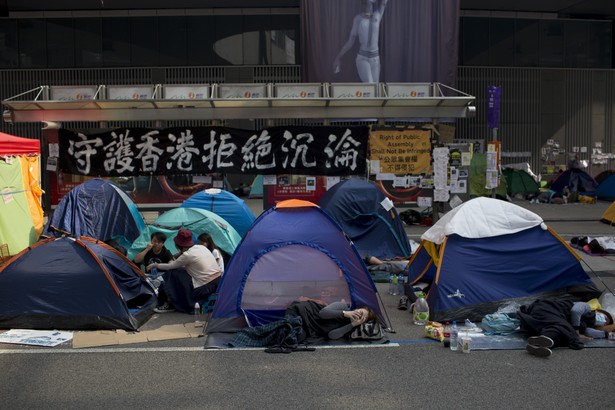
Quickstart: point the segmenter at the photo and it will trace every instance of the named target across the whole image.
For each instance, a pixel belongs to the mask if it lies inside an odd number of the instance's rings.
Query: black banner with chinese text
[[[92,176],[125,176],[179,174],[236,173],[254,174],[359,175],[365,174],[367,146],[369,127],[275,127],[254,131],[221,127],[183,127],[162,129],[124,128],[98,134],[83,134],[64,129],[59,130],[60,153],[59,164],[60,170],[67,173]]]

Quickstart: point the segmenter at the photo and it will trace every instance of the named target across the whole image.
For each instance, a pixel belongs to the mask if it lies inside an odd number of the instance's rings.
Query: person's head
[[[595,313],[595,317],[596,327],[601,327],[605,326],[612,325],[614,321],[613,318],[609,312],[605,310],[601,309],[597,309]]]
[[[125,247],[124,247],[118,242],[114,239],[113,238],[109,238],[103,242],[112,247],[121,253],[122,255],[127,256],[127,251]]]
[[[367,317],[366,321],[376,321],[379,319],[378,318],[375,312],[372,308],[365,306],[362,307],[357,310],[362,310],[366,312]]]
[[[198,244],[202,245],[209,249],[211,251],[212,251],[217,248],[211,236],[207,233],[203,233],[198,236],[197,240]]]
[[[151,235],[151,240],[152,248],[153,248],[155,252],[159,252],[162,248],[167,239],[167,235],[162,232],[153,232]]]
[[[174,242],[177,248],[180,252],[184,252],[188,249],[192,247],[194,244],[192,232],[189,230],[184,228],[180,228],[177,234],[174,238]]]

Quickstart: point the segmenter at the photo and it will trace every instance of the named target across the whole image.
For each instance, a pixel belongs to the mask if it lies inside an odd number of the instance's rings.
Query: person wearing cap
[[[610,332],[615,332],[615,326],[612,313],[602,309],[592,310],[590,304],[585,302],[573,302],[569,300],[537,300],[531,304],[522,306],[518,313],[521,329],[530,334],[526,348],[527,353],[540,357],[548,357],[552,354],[551,347],[568,347],[572,349],[579,350],[584,348],[583,340],[608,338]]]
[[[180,253],[176,259],[167,263],[153,263],[146,266],[147,271],[153,268],[165,271],[163,284],[159,290],[159,306],[154,310],[158,313],[162,313],[177,310],[188,313],[192,311],[195,302],[201,302],[205,300],[212,294],[216,292],[221,276],[221,272],[214,256],[206,246],[194,243],[192,231],[182,227],[174,238],[174,242]]]

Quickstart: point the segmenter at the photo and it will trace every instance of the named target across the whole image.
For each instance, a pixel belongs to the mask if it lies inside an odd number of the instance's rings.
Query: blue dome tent
[[[336,221],[350,238],[362,256],[374,256],[378,258],[384,258],[405,257],[411,254],[410,244],[403,223],[394,207],[388,210],[382,204],[386,197],[375,184],[361,178],[351,178],[337,183],[322,196],[318,202],[319,206]]]
[[[409,283],[425,282],[431,284],[426,298],[430,307],[430,318],[437,321],[466,320],[480,321],[484,315],[496,312],[501,305],[512,302],[523,304],[531,299],[575,293],[592,294],[588,299],[600,294],[581,265],[579,257],[555,232],[547,228],[539,216],[521,207],[508,202],[479,196],[453,209],[422,235],[422,243],[411,259],[408,267]]]
[[[116,250],[100,241],[85,237],[75,238],[63,237],[44,239],[29,247],[0,267],[0,328],[55,329],[77,330],[100,329],[114,329],[137,330],[152,314],[157,302],[155,291],[137,267]]]
[[[224,337],[245,327],[268,323],[282,318],[288,305],[303,296],[327,302],[345,300],[355,308],[361,306],[370,306],[387,326],[376,288],[367,270],[355,248],[347,239],[338,225],[316,205],[310,202],[298,200],[286,200],[278,203],[261,214],[241,241],[229,263],[218,289],[218,297],[207,330],[209,345],[221,345]]]
[[[47,237],[56,237],[67,235],[75,237],[84,236],[102,240],[115,239],[123,246],[127,246],[138,237],[145,226],[143,219],[135,204],[125,192],[114,184],[105,180],[96,178],[87,181],[72,189],[60,202],[56,208],[43,233]]]
[[[256,218],[245,202],[235,195],[227,191],[215,188],[211,188],[197,193],[185,200],[180,207],[203,209],[214,213],[220,216],[234,227],[237,232],[242,236],[246,233]]]

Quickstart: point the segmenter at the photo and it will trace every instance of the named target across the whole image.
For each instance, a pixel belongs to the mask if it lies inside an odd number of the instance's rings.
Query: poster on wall
[[[194,175],[138,176],[130,177],[108,177],[103,179],[108,180],[116,185],[121,189],[137,204],[176,204],[184,201],[194,194],[208,188],[227,188],[223,174],[209,174],[204,176]],[[82,183],[93,178],[80,175],[61,173],[55,173],[56,177],[50,180],[50,195],[51,205],[56,205],[68,192]]]
[[[370,177],[388,197],[396,203],[403,203],[416,202],[418,197],[432,195],[428,193],[431,183],[431,142],[432,132],[428,130],[418,130],[383,129],[371,131],[369,140],[370,152]]]
[[[298,199],[312,202],[316,204],[322,195],[326,192],[328,180],[326,176],[313,176],[284,174],[277,176],[275,185],[263,185],[264,199],[264,207],[268,208],[280,201],[291,199]]]
[[[372,0],[368,1],[350,0],[301,0],[300,7],[304,80],[308,82],[351,83],[376,83],[380,82],[429,83],[438,82],[454,87],[456,82],[460,13],[460,0]]]

